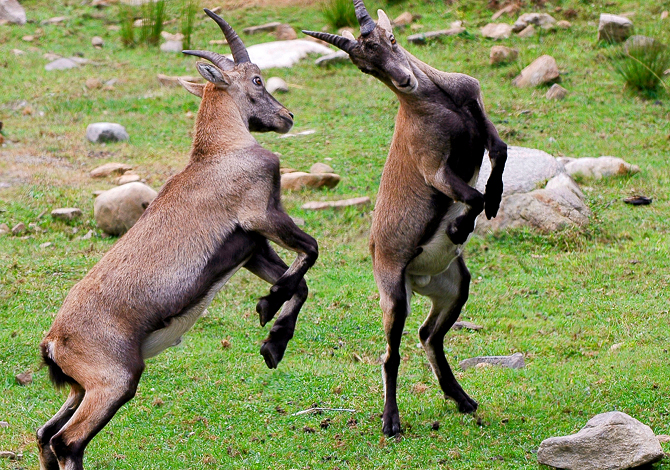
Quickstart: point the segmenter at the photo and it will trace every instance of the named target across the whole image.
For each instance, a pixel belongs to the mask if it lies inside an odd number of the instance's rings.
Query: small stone
[[[33,35],[27,35],[22,37],[22,40],[26,42],[33,42],[35,38]]]
[[[280,24],[275,30],[275,35],[277,39],[281,41],[288,40],[293,40],[297,39],[297,34],[295,30],[290,25],[286,24]]]
[[[665,48],[665,46],[653,38],[645,36],[639,35],[633,35],[626,40],[624,44],[624,51],[629,54],[636,52],[640,52],[656,50],[660,50]]]
[[[597,40],[617,43],[626,40],[632,33],[634,28],[631,20],[626,17],[603,13],[600,16],[599,26]]]
[[[16,460],[17,456],[16,453],[9,451],[0,451],[0,459],[3,458],[11,460]]]
[[[536,86],[555,81],[560,77],[558,67],[554,58],[548,55],[543,55],[537,59],[528,66],[522,70],[520,75],[513,80],[514,85],[521,88],[525,87]]]
[[[495,21],[504,15],[512,15],[516,13],[519,9],[520,8],[518,4],[513,3],[497,11],[492,17],[492,21]]]
[[[140,181],[141,179],[140,175],[130,173],[126,173],[121,176],[115,179],[115,183],[118,185],[122,185],[134,182]]]
[[[516,353],[509,356],[485,356],[466,359],[460,362],[459,366],[464,370],[477,366],[480,364],[486,364],[515,369],[519,369],[525,367],[524,355],[521,353]]]
[[[45,66],[45,70],[48,71],[61,70],[65,70],[75,68],[79,66],[77,62],[69,58],[61,58],[53,61],[46,65]]]
[[[324,67],[332,64],[341,63],[350,63],[350,58],[349,54],[342,50],[319,57],[315,62],[316,65]]]
[[[19,235],[25,232],[26,231],[26,227],[24,223],[22,222],[19,223],[13,227],[11,231],[13,235]]]
[[[33,379],[32,378],[32,373],[30,372],[24,372],[24,373],[16,375],[15,378],[17,383],[22,386],[26,386],[32,383]]]
[[[96,233],[92,230],[90,230],[84,235],[79,237],[80,240],[88,240],[92,238],[95,234]]]
[[[341,179],[339,175],[332,173],[313,174],[302,172],[294,172],[281,175],[281,188],[285,190],[292,190],[296,191],[305,188],[309,188],[314,189],[323,187],[334,188],[338,184]]]
[[[90,78],[86,80],[85,85],[88,89],[98,89],[102,88],[103,84],[102,83],[99,79],[95,78]]]
[[[546,95],[547,99],[557,100],[561,100],[565,98],[568,94],[568,90],[557,84],[553,84],[547,92]]]
[[[243,31],[244,34],[250,34],[248,35],[255,34],[261,32],[272,32],[276,30],[282,23],[278,22],[273,22],[262,25],[244,28]]]
[[[336,209],[345,207],[356,206],[366,206],[371,204],[370,197],[358,197],[349,199],[334,201],[317,201],[309,202],[300,207],[304,210],[313,210]]]
[[[181,53],[182,49],[183,51],[183,46],[182,41],[178,40],[180,41],[172,40],[174,41],[167,41],[160,46],[160,50],[164,52],[176,52]]]
[[[497,40],[509,38],[512,32],[512,26],[508,24],[502,23],[490,23],[485,26],[481,29],[481,33],[484,37]]]
[[[48,248],[48,247],[52,246],[52,243],[50,242],[46,242],[41,244],[38,246],[42,249]]]
[[[544,13],[525,13],[519,17],[512,28],[513,31],[518,33],[526,28],[530,25],[534,25],[546,29],[557,22],[551,15]]]
[[[462,33],[467,30],[462,26],[462,22],[458,21],[452,23],[449,29],[440,30],[423,33],[416,34],[408,36],[407,39],[408,42],[416,44],[425,44],[427,40],[432,39],[457,35]],[[414,27],[420,25],[412,25],[413,30]]]
[[[9,423],[6,421],[0,421],[0,428],[5,428],[9,427]],[[661,437],[660,435],[659,438]]]
[[[465,321],[459,321],[455,322],[452,328],[455,330],[466,329],[473,330],[475,331],[483,329],[483,326],[478,325],[471,322]]]
[[[5,223],[1,223],[3,224],[0,224],[0,235],[3,235],[11,232],[11,230],[9,226]]]
[[[573,26],[572,25],[569,21],[565,20],[561,20],[557,22],[557,27],[558,27],[565,30],[569,29]]]
[[[92,45],[97,48],[100,48],[104,46],[104,41],[101,37],[97,36],[96,36],[91,39],[91,41]]]
[[[538,463],[567,470],[620,470],[640,467],[661,460],[665,455],[656,437],[650,427],[622,412],[614,411],[600,414],[590,419],[578,433],[571,435],[544,439],[537,452]]]
[[[90,176],[94,178],[106,177],[111,175],[116,174],[120,175],[132,169],[130,165],[119,163],[114,162],[110,162],[96,168],[90,172]]]
[[[24,55],[26,53],[22,50],[18,49],[12,49],[12,53],[16,56]]]
[[[180,33],[173,34],[166,31],[162,31],[161,33],[161,37],[165,39],[167,41],[183,41],[184,37],[184,35]]]
[[[58,54],[57,54],[50,52],[48,52],[43,54],[43,58],[46,60],[50,61],[54,61],[63,57]]]
[[[271,95],[277,92],[284,93],[288,92],[289,90],[288,84],[282,79],[278,77],[270,77],[266,82],[266,89]]]
[[[660,19],[663,20],[667,19],[669,17],[669,13],[666,9],[666,11],[663,11],[660,16]]]
[[[310,168],[310,173],[316,174],[325,173],[334,173],[334,172],[333,168],[328,165],[327,164],[318,162],[318,163],[313,164]]]
[[[495,65],[505,63],[513,62],[517,60],[519,53],[518,49],[515,49],[503,46],[492,46],[490,53],[490,64]]]
[[[51,216],[55,219],[66,221],[70,221],[82,216],[82,211],[77,208],[58,208],[60,209],[55,209],[51,212]]]
[[[621,348],[624,344],[625,343],[615,343],[608,349],[611,351],[615,351]]]
[[[414,21],[414,16],[409,12],[405,11],[393,20],[393,24],[396,26],[404,26],[408,25]]]
[[[23,25],[27,22],[26,14],[24,9],[17,0],[0,0],[0,19],[7,22],[16,24]]]
[[[94,217],[99,228],[109,235],[121,235],[133,226],[149,205],[157,195],[157,192],[145,184],[139,182],[135,182],[118,186],[103,193],[95,199],[94,206]]]
[[[536,30],[534,26],[530,23],[529,25],[518,33],[518,36],[524,38],[532,37],[536,34]]]
[[[86,136],[89,141],[96,143],[110,142],[125,141],[129,140],[129,136],[125,128],[121,125],[116,123],[101,122],[99,123],[94,123],[89,125],[86,130]]]
[[[69,17],[60,16],[59,17],[55,17],[42,21],[42,24],[59,24],[67,20],[68,18]]]

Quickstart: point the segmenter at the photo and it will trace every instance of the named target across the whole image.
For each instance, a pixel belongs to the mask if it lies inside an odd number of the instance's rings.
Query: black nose
[[[292,119],[294,118],[294,114],[291,112],[288,113]]]

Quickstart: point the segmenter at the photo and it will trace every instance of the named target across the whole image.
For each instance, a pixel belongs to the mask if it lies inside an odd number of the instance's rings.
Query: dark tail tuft
[[[54,386],[58,389],[62,388],[67,384],[73,385],[77,383],[73,378],[64,373],[60,366],[49,356],[45,343],[40,346],[43,360],[43,364],[47,366],[49,370],[50,379]]]

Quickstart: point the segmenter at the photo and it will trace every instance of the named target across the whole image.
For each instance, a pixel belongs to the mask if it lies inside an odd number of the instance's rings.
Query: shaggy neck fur
[[[190,157],[192,161],[200,161],[213,155],[225,153],[256,145],[256,141],[249,131],[245,119],[236,103],[227,91],[216,88],[212,83],[205,86],[200,107],[196,119],[193,143]]]

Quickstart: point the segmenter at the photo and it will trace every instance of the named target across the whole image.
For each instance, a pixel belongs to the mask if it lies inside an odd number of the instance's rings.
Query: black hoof
[[[457,226],[456,224],[451,224],[447,229],[447,235],[454,244],[460,245],[466,242],[469,235],[474,229],[474,227],[464,227],[462,223]]]
[[[478,403],[474,400],[466,396],[463,400],[458,403],[458,408],[460,413],[466,414],[470,414],[475,413],[478,407]]]
[[[260,352],[263,357],[268,368],[272,369],[276,369],[279,363],[282,359],[286,348],[286,346],[281,346],[276,344],[269,341],[265,341],[261,347]]]
[[[383,422],[383,427],[382,429],[384,434],[389,437],[396,436],[402,432],[402,428],[401,428],[399,415],[396,415],[389,418],[382,418]]]
[[[266,325],[274,316],[276,312],[272,313],[270,303],[266,297],[262,297],[257,303],[256,310],[259,315],[259,320],[262,327]]]

